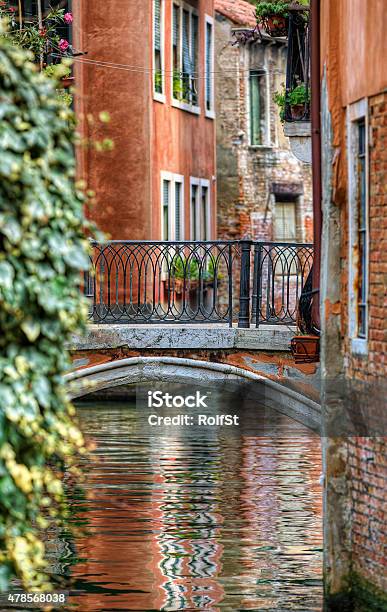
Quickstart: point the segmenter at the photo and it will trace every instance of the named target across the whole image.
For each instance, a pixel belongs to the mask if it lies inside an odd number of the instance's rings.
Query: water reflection
[[[87,465],[86,500],[72,500],[79,520],[87,519],[88,531],[75,542],[79,562],[71,568],[74,589],[71,601],[74,609],[93,612],[113,610],[208,610],[212,611],[265,610],[297,610],[320,611],[322,607],[322,573],[321,488],[318,481],[321,470],[320,439],[297,426],[289,438],[289,419],[279,414],[273,415],[274,435],[263,437],[244,435],[226,436],[220,428],[191,435],[177,431],[174,437],[159,437],[145,432],[134,405],[106,404],[81,405],[79,414],[84,432],[95,440],[96,448]]]

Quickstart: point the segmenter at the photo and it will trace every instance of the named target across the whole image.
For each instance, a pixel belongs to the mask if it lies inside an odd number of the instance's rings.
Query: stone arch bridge
[[[280,411],[316,431],[320,431],[319,380],[319,370],[316,364],[295,364],[289,348],[295,329],[287,326],[262,326],[258,329],[229,328],[221,325],[166,325],[162,326],[146,325],[97,325],[91,324],[83,337],[75,337],[70,348],[75,369],[68,376],[72,397],[80,399],[89,396],[115,398],[128,385],[156,381],[191,382],[196,380],[204,382],[237,380],[254,381],[265,386],[265,397]]]

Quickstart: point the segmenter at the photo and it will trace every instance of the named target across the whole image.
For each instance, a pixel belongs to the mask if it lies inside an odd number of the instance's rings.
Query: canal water
[[[120,610],[199,610],[235,612],[241,610],[322,611],[322,521],[321,454],[319,437],[285,416],[273,411],[269,418],[271,427],[262,435],[241,429],[230,434],[223,428],[175,428],[167,435],[146,427],[133,403],[90,403],[78,405],[79,420],[87,439],[94,441],[94,449],[84,464],[85,481],[82,494],[74,493],[71,502],[74,524],[81,526],[78,535],[65,545],[69,557],[62,556],[64,570],[71,575],[70,609],[94,612]]]

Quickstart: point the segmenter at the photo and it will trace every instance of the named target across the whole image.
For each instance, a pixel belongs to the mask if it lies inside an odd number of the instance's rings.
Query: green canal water
[[[224,428],[202,429],[176,428],[168,435],[149,429],[133,403],[80,403],[77,414],[87,439],[94,441],[94,449],[83,466],[85,477],[83,494],[72,496],[73,522],[81,526],[81,531],[64,545],[61,569],[71,576],[70,609],[94,612],[120,610],[180,610],[237,611],[241,610],[322,611],[322,523],[321,454],[319,437],[274,410],[270,417],[270,429],[263,435],[241,429],[230,434]]]

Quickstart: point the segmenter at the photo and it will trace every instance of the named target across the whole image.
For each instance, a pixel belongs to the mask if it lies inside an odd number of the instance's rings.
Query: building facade
[[[216,80],[217,148],[218,236],[231,239],[246,238],[292,242],[311,242],[313,238],[313,227],[311,166],[297,160],[290,150],[289,141],[284,135],[278,108],[274,101],[275,93],[280,90],[285,80],[287,47],[285,39],[273,39],[264,34],[256,40],[237,45],[238,32],[256,27],[255,7],[244,0],[215,0]]]
[[[110,0],[103,3],[74,3],[74,46],[85,54],[75,59],[76,109],[80,122],[80,131],[85,143],[79,154],[79,175],[98,196],[91,213],[99,228],[115,239],[155,240],[210,239],[216,232],[215,130],[213,67],[214,43],[213,0],[149,0],[121,3],[117,20],[117,5]],[[107,137],[113,141],[115,147],[109,152],[100,152],[93,144]],[[110,124],[101,124],[98,118],[101,113],[110,113]]]
[[[326,547],[325,565],[328,597],[333,610],[381,610],[387,607],[385,560],[386,525],[385,506],[387,456],[386,452],[387,296],[387,154],[385,145],[387,136],[387,43],[382,24],[386,23],[385,4],[376,0],[327,0],[321,4],[321,84],[323,219],[321,285],[323,402],[326,424],[335,423],[335,437],[327,438],[324,454],[326,477],[325,515]],[[343,436],[337,438],[338,424],[342,426]]]

